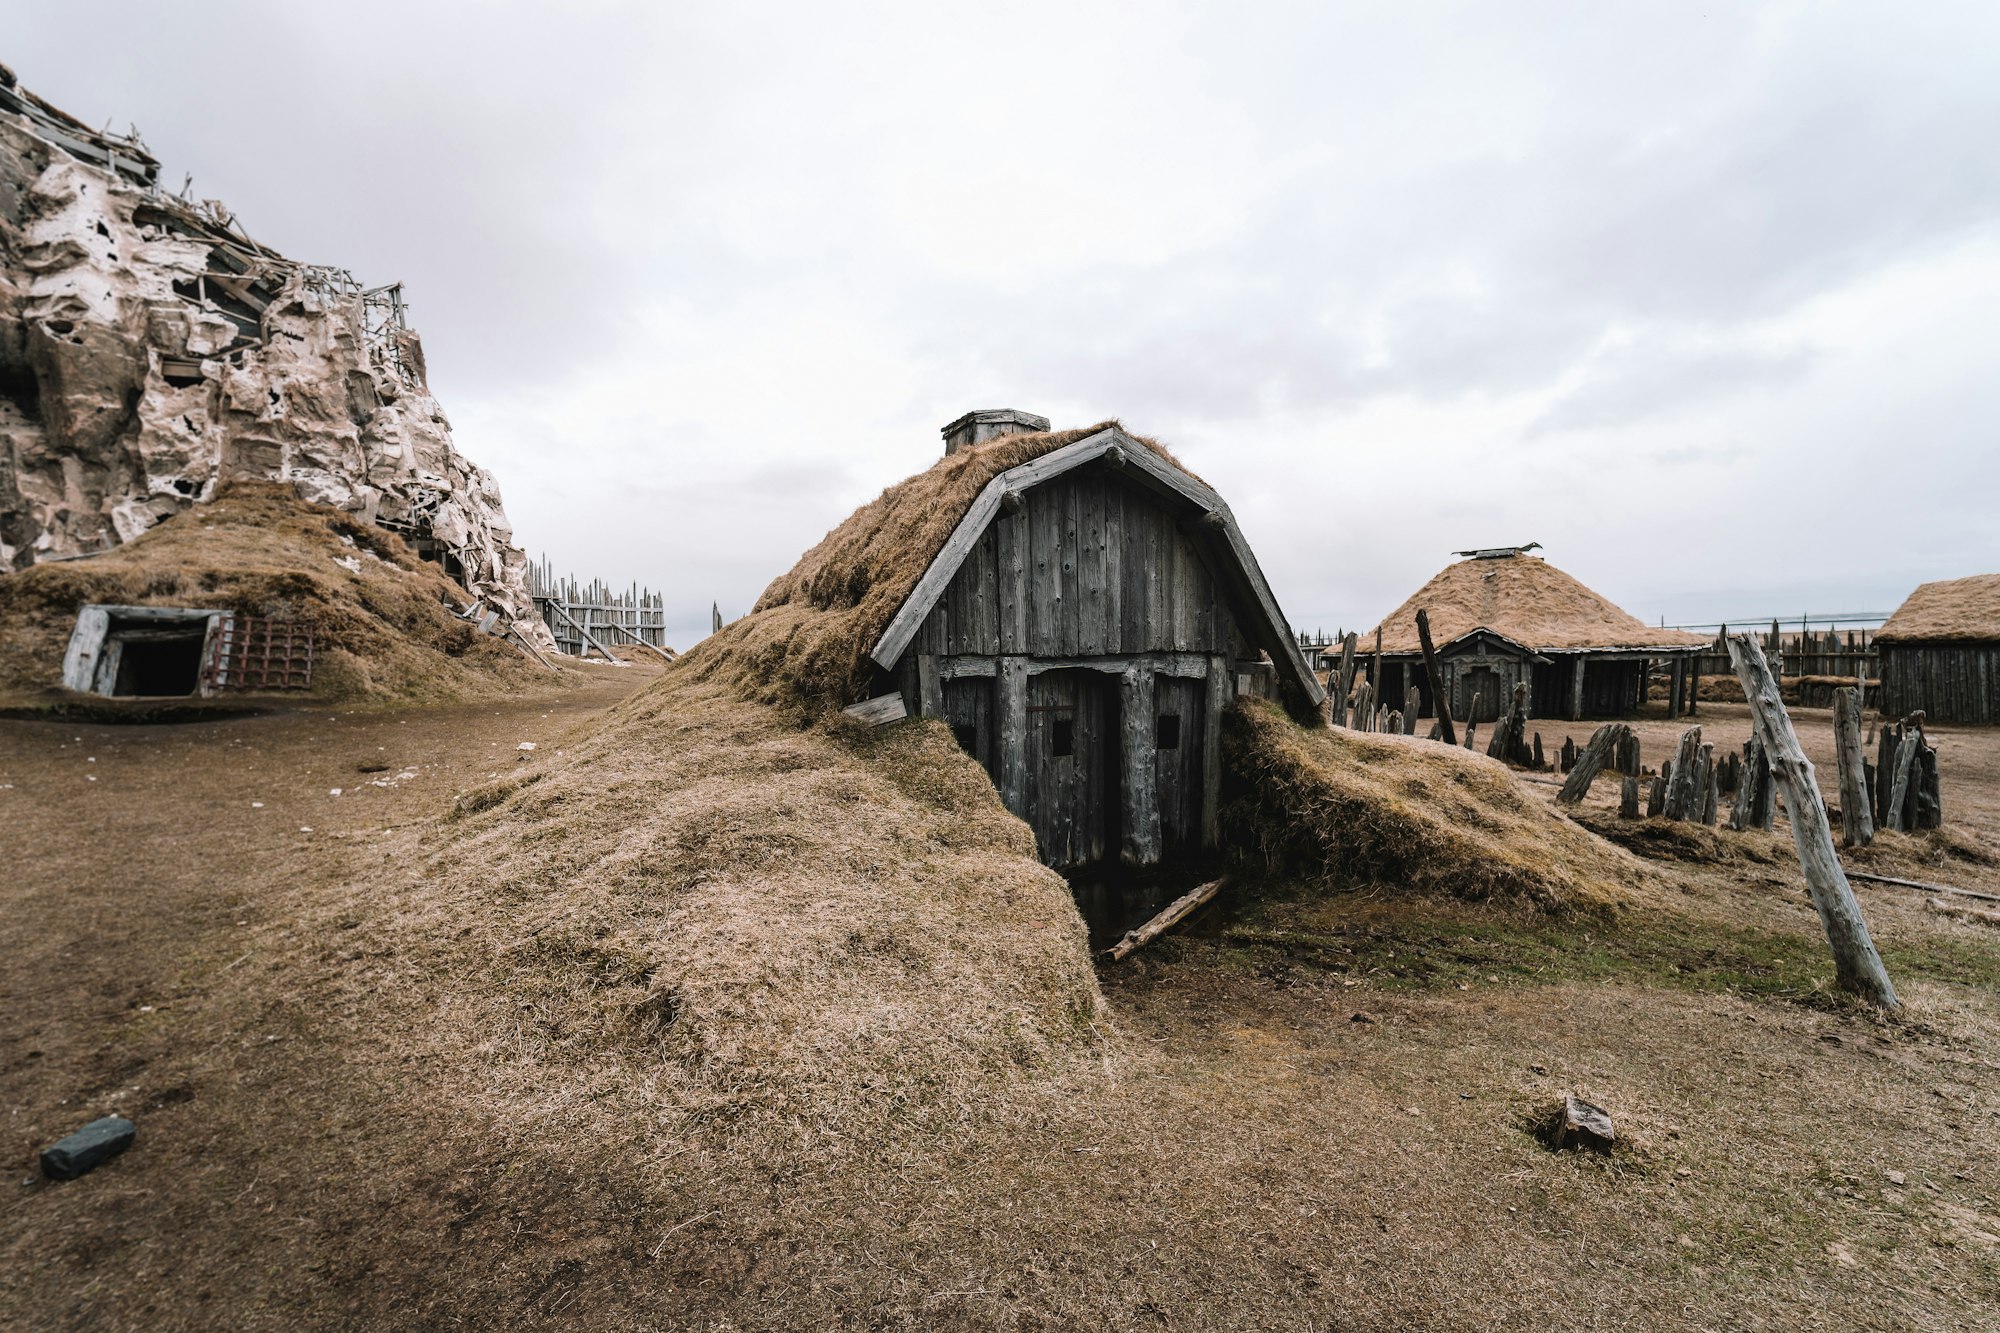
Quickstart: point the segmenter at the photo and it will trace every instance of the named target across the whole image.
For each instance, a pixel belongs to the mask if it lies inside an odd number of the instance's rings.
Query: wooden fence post
[[[1861,735],[1862,691],[1858,686],[1837,688],[1834,698],[1836,757],[1843,823],[1843,846],[1866,847],[1873,841],[1874,829],[1867,785]]]
[[[1732,662],[1751,708],[1755,731],[1769,757],[1775,782],[1783,787],[1799,860],[1834,956],[1837,984],[1885,1010],[1901,1007],[1837,856],[1812,765],[1804,754],[1782,701],[1778,682],[1752,636],[1740,634],[1729,639]]]
[[[1595,776],[1611,759],[1621,736],[1630,730],[1622,724],[1608,723],[1599,727],[1578,757],[1557,797],[1558,803],[1577,804],[1586,795]]]
[[[1440,740],[1447,745],[1456,745],[1457,740],[1451,716],[1449,701],[1442,688],[1441,676],[1431,635],[1427,610],[1417,610],[1415,618],[1419,636],[1427,683],[1433,700]]]

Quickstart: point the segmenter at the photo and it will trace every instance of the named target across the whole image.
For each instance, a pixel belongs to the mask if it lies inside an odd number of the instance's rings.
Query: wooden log
[[[1714,743],[1704,743],[1701,749],[1699,786],[1700,790],[1698,818],[1703,825],[1714,826],[1717,820],[1718,794],[1716,782],[1714,751]]]
[[[1680,737],[1674,761],[1674,779],[1668,790],[1665,815],[1670,820],[1685,821],[1698,814],[1699,759],[1701,743],[1701,727],[1695,726],[1685,730]]]
[[[1843,821],[1843,845],[1847,847],[1866,847],[1872,842],[1874,834],[1873,818],[1869,807],[1864,755],[1861,736],[1862,691],[1857,687],[1843,687],[1834,692],[1834,719],[1837,772]]]
[[[1405,692],[1405,706],[1403,712],[1404,734],[1414,735],[1421,708],[1421,691],[1414,685],[1410,685]]]
[[[1582,800],[1599,770],[1606,765],[1621,734],[1629,729],[1621,724],[1609,723],[1599,727],[1579,756],[1557,796],[1558,803],[1575,804]]]
[[[1456,736],[1452,721],[1449,701],[1442,688],[1441,674],[1432,640],[1427,610],[1419,609],[1415,616],[1420,641],[1427,685],[1433,700],[1440,740],[1447,745],[1456,745]]]
[[[1888,829],[1895,831],[1907,831],[1909,827],[1910,783],[1916,768],[1918,751],[1922,748],[1922,734],[1920,728],[1906,723],[1902,729],[1903,735],[1897,751],[1888,806]]]
[[[842,710],[843,714],[871,727],[879,726],[902,720],[909,715],[901,692],[888,694],[848,706]]]
[[[1775,782],[1784,792],[1795,844],[1806,880],[1834,956],[1837,984],[1879,1007],[1891,1011],[1901,1006],[1868,931],[1852,889],[1839,862],[1812,765],[1803,752],[1781,698],[1778,681],[1751,635],[1737,634],[1728,639],[1733,666],[1751,708],[1756,733],[1770,761]]]
[[[1671,781],[1672,761],[1667,761],[1663,763],[1661,772],[1652,780],[1648,797],[1647,814],[1649,818],[1660,817],[1664,814],[1666,793]]]
[[[1217,879],[1203,884],[1176,899],[1153,918],[1124,936],[1105,953],[1111,961],[1121,961],[1176,925],[1214,897],[1225,883],[1224,879]]]
[[[1338,680],[1337,700],[1334,705],[1337,725],[1345,725],[1345,713],[1354,684],[1355,662],[1358,636],[1352,631],[1343,637]]]
[[[1619,816],[1623,819],[1636,819],[1639,814],[1638,778],[1634,774],[1627,773],[1622,777]]]
[[[1850,879],[1909,888],[1926,892],[1936,892],[1993,902],[2000,902],[2000,895],[1991,894],[1949,886],[1847,869],[1846,873]]]
[[[1918,775],[1914,785],[1915,810],[1913,828],[1920,830],[1941,828],[1941,802],[1939,788],[1939,773],[1936,748],[1925,743],[1921,745],[1917,761]]]

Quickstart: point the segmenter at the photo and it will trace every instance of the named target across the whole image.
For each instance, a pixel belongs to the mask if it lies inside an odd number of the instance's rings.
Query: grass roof
[[[999,437],[944,457],[929,468],[889,488],[838,525],[765,590],[751,614],[705,640],[686,656],[703,676],[731,679],[756,698],[809,714],[840,708],[870,696],[874,670],[868,654],[981,491],[997,475],[1120,423],[1113,420],[1079,429]],[[1165,448],[1150,439],[1132,437],[1177,468],[1182,467]]]
[[[1526,555],[1465,560],[1448,565],[1386,618],[1380,626],[1383,652],[1400,653],[1421,651],[1414,615],[1427,609],[1434,644],[1440,646],[1479,628],[1493,631],[1536,651],[1559,651],[1694,647],[1708,642],[1701,635],[1647,625],[1543,559]],[[1372,636],[1363,636],[1362,650],[1373,648]]]
[[[2000,640],[2000,572],[1920,584],[1875,635],[1877,643],[1968,642]]]
[[[89,559],[44,563],[0,577],[0,694],[26,700],[54,697],[78,608],[89,603],[225,609],[300,621],[316,634],[312,697],[319,699],[436,701],[480,697],[548,684],[549,672],[509,642],[479,633],[453,611],[471,598],[437,568],[417,557],[400,538],[341,510],[301,500],[289,486],[241,480],[222,489],[213,500],[172,516],[132,541]]]

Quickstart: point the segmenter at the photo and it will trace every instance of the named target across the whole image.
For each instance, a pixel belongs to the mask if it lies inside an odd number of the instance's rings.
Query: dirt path
[[[245,1135],[297,1136],[308,1125],[291,1117],[360,1112],[349,1088],[314,1105],[305,1090],[331,1076],[325,1051],[299,1048],[283,1026],[260,1031],[260,1015],[213,1002],[218,979],[258,965],[258,941],[285,927],[306,896],[336,884],[372,833],[444,810],[456,792],[515,766],[523,743],[559,747],[562,732],[642,686],[654,673],[597,671],[585,687],[544,697],[415,712],[313,711],[148,727],[0,720],[0,822],[7,865],[0,901],[0,1098],[15,1177],[0,1246],[0,1307],[23,1292],[26,1273],[60,1255],[79,1266],[64,1315],[38,1310],[34,1326],[200,1326],[204,1309],[247,1310],[245,1295],[288,1280],[281,1270],[229,1272],[221,1260],[180,1291],[176,1232],[231,1209],[259,1209],[269,1201],[245,1163],[285,1161]],[[39,1180],[38,1150],[92,1118],[114,1112],[134,1114],[144,1128],[125,1166],[64,1190]],[[117,1274],[160,1297],[154,1312],[92,1301],[92,1273]],[[268,1094],[267,1115],[242,1117],[245,1092]],[[235,1103],[217,1125],[210,1103]]]

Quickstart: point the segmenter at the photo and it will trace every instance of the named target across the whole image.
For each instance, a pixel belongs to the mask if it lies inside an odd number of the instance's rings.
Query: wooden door
[[[1203,813],[1206,682],[1200,679],[1160,676],[1155,678],[1155,790],[1159,809],[1162,851],[1166,857],[1200,847]]]
[[[1494,721],[1500,716],[1502,693],[1511,691],[1498,672],[1488,666],[1473,666],[1462,671],[1460,678],[1460,696],[1458,712],[1462,718],[1485,723]]]
[[[1114,679],[1101,673],[1076,669],[1034,673],[1027,684],[1026,771],[1027,821],[1035,833],[1043,863],[1061,869],[1099,862],[1115,852],[1119,839],[1118,734]]]

